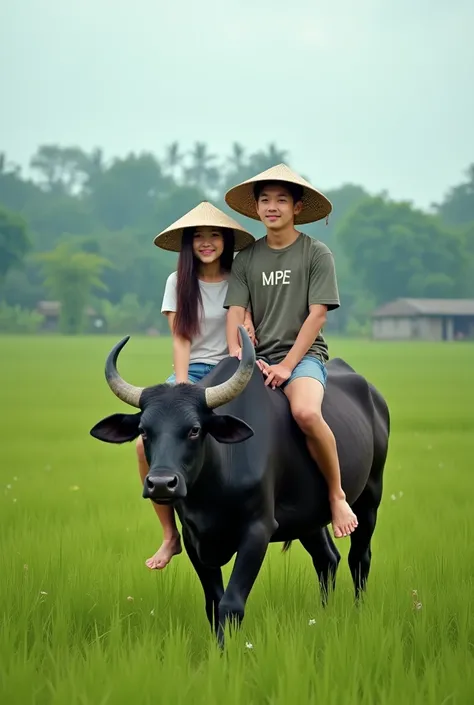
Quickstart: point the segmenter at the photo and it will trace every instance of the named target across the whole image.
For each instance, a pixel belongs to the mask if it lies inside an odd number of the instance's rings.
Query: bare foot
[[[338,498],[338,499],[331,500],[332,524],[335,538],[341,538],[349,535],[358,527],[358,521],[356,516],[345,499]]]
[[[181,553],[182,549],[180,535],[178,534],[169,539],[165,539],[157,552],[150,558],[146,562],[147,567],[151,569],[163,569],[170,561],[173,556]]]

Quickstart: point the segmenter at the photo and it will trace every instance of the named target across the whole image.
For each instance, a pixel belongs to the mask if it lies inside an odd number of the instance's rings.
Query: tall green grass
[[[202,590],[185,554],[175,558],[164,572],[149,571],[143,563],[158,547],[162,533],[152,508],[141,497],[133,444],[119,447],[99,443],[88,435],[90,427],[104,416],[126,408],[108,390],[103,375],[104,358],[115,340],[104,338],[43,338],[1,338],[0,347],[1,430],[0,468],[0,703],[7,705],[203,704],[320,703],[327,705],[465,704],[474,702],[473,548],[474,432],[474,346],[466,344],[388,344],[338,340],[331,343],[331,354],[340,355],[370,378],[387,397],[392,413],[392,437],[383,498],[373,545],[373,559],[368,591],[364,603],[355,609],[347,562],[348,540],[337,541],[342,556],[336,592],[323,611],[310,559],[297,542],[285,557],[273,545],[251,594],[242,631],[229,637],[225,654],[219,654],[205,620]],[[170,342],[132,337],[122,354],[119,367],[123,375],[140,386],[164,380],[170,368]]]

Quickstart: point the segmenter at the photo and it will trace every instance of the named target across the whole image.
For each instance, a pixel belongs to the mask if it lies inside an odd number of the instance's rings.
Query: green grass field
[[[104,360],[115,338],[0,338],[1,440],[0,451],[0,702],[4,705],[208,704],[335,705],[460,705],[474,702],[474,625],[472,615],[474,559],[474,373],[474,345],[462,344],[391,344],[330,340],[332,355],[341,355],[379,387],[388,399],[392,415],[392,440],[385,476],[384,495],[373,545],[372,571],[365,603],[355,609],[347,561],[348,539],[337,542],[342,555],[337,590],[327,610],[322,609],[310,559],[297,542],[286,556],[272,546],[249,600],[242,631],[228,639],[226,653],[221,657],[210,635],[204,613],[202,589],[184,553],[162,573],[148,571],[143,562],[158,548],[162,533],[152,508],[141,496],[133,444],[113,447],[90,438],[89,428],[102,417],[127,408],[109,392],[103,376]],[[122,354],[119,370],[137,386],[159,382],[167,376],[171,361],[170,341],[132,337]],[[418,609],[414,608],[412,590],[417,590]]]

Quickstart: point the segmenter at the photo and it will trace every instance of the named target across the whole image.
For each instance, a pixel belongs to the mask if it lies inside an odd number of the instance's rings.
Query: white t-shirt
[[[228,355],[228,349],[226,335],[226,319],[227,311],[223,308],[229,282],[226,279],[220,282],[204,282],[199,279],[203,308],[198,307],[201,314],[200,326],[201,332],[191,342],[190,363],[201,362],[207,364],[216,364]],[[162,302],[161,312],[176,312],[177,298],[176,294],[177,280],[177,273],[174,272],[168,276]]]

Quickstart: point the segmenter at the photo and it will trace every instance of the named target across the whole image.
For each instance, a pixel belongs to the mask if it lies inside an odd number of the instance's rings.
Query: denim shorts
[[[281,385],[282,390],[292,381],[299,378],[311,378],[320,382],[325,390],[326,386],[327,378],[327,370],[325,364],[319,359],[313,356],[305,355],[294,369],[289,379]]]
[[[216,366],[213,364],[209,364],[198,362],[196,363],[190,363],[188,369],[188,379],[190,383],[195,383],[199,381],[212,370]],[[172,384],[176,384],[176,377],[174,372],[166,379],[166,383]]]

